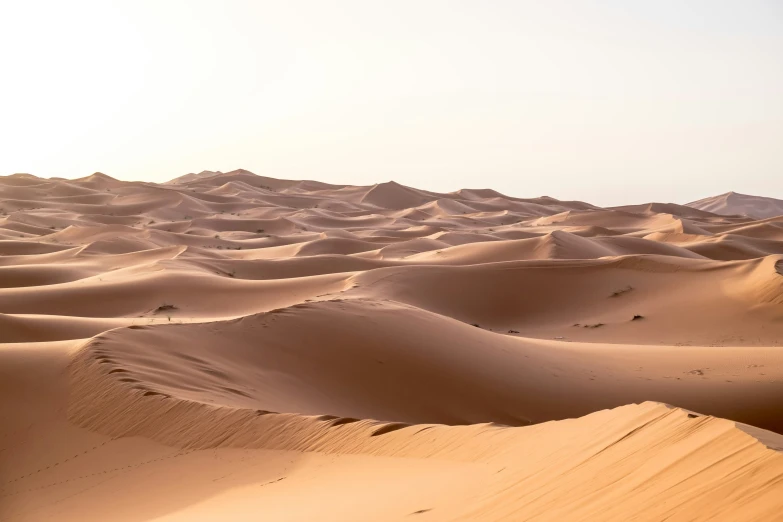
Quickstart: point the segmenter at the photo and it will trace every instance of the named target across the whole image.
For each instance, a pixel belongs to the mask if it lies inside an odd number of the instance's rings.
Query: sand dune
[[[0,180],[0,520],[128,521],[241,520],[780,520],[783,507],[783,425],[783,229],[773,200],[731,194],[685,205],[653,203],[603,209],[584,202],[508,196],[487,188],[436,194],[391,182],[361,187],[263,177],[243,170],[187,174],[164,184],[119,181],[100,172],[74,181],[17,174]]]
[[[689,207],[707,211],[717,214],[726,215],[739,215],[746,216],[757,219],[769,218],[783,215],[783,200],[772,198],[741,194],[734,192],[728,192],[728,193],[688,203]]]

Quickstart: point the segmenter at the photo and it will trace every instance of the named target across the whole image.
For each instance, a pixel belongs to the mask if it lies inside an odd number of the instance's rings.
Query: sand
[[[723,215],[732,215],[749,216],[757,219],[772,218],[778,217],[783,214],[783,200],[772,198],[747,195],[734,192],[730,192],[722,195],[702,199],[688,204],[690,207]]]
[[[685,206],[659,203],[602,208],[583,202],[511,197],[486,188],[436,194],[391,182],[367,187],[275,179],[243,171],[190,173],[165,184],[120,181],[99,173],[78,180],[44,179],[23,173],[0,179],[0,521],[486,520],[595,521],[783,520],[783,394],[783,221],[766,198],[727,194]]]

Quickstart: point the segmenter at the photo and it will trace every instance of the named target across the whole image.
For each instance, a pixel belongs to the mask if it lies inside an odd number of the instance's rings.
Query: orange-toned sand
[[[15,175],[0,178],[0,521],[246,521],[483,520],[588,521],[783,520],[783,435],[783,383],[783,216],[775,217],[769,198],[721,196],[687,206],[658,203],[610,208],[548,198],[520,199],[486,189],[440,194],[389,183],[363,187],[275,179],[238,172],[191,174],[165,184],[118,181],[100,173],[74,181]]]

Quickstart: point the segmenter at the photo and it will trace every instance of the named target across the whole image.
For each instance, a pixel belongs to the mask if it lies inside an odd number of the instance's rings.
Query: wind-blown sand
[[[654,203],[610,208],[548,198],[521,199],[480,188],[440,194],[389,183],[360,187],[267,178],[242,171],[189,174],[163,185],[119,181],[99,173],[78,180],[44,179],[19,174],[0,179],[0,520],[26,521],[345,520],[670,520],[783,521],[783,435],[783,390],[783,216],[768,216],[769,198],[742,197],[743,217],[723,208]]]

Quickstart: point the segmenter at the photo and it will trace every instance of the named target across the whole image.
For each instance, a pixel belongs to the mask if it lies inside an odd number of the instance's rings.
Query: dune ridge
[[[73,181],[20,174],[0,178],[0,502],[0,520],[321,520],[779,520],[783,509],[783,226],[765,198],[742,197],[743,214],[724,205],[655,203],[601,209],[585,202],[513,197],[485,188],[436,193],[389,182],[363,187],[263,177],[243,170],[184,175],[164,184],[120,181],[99,172]]]

